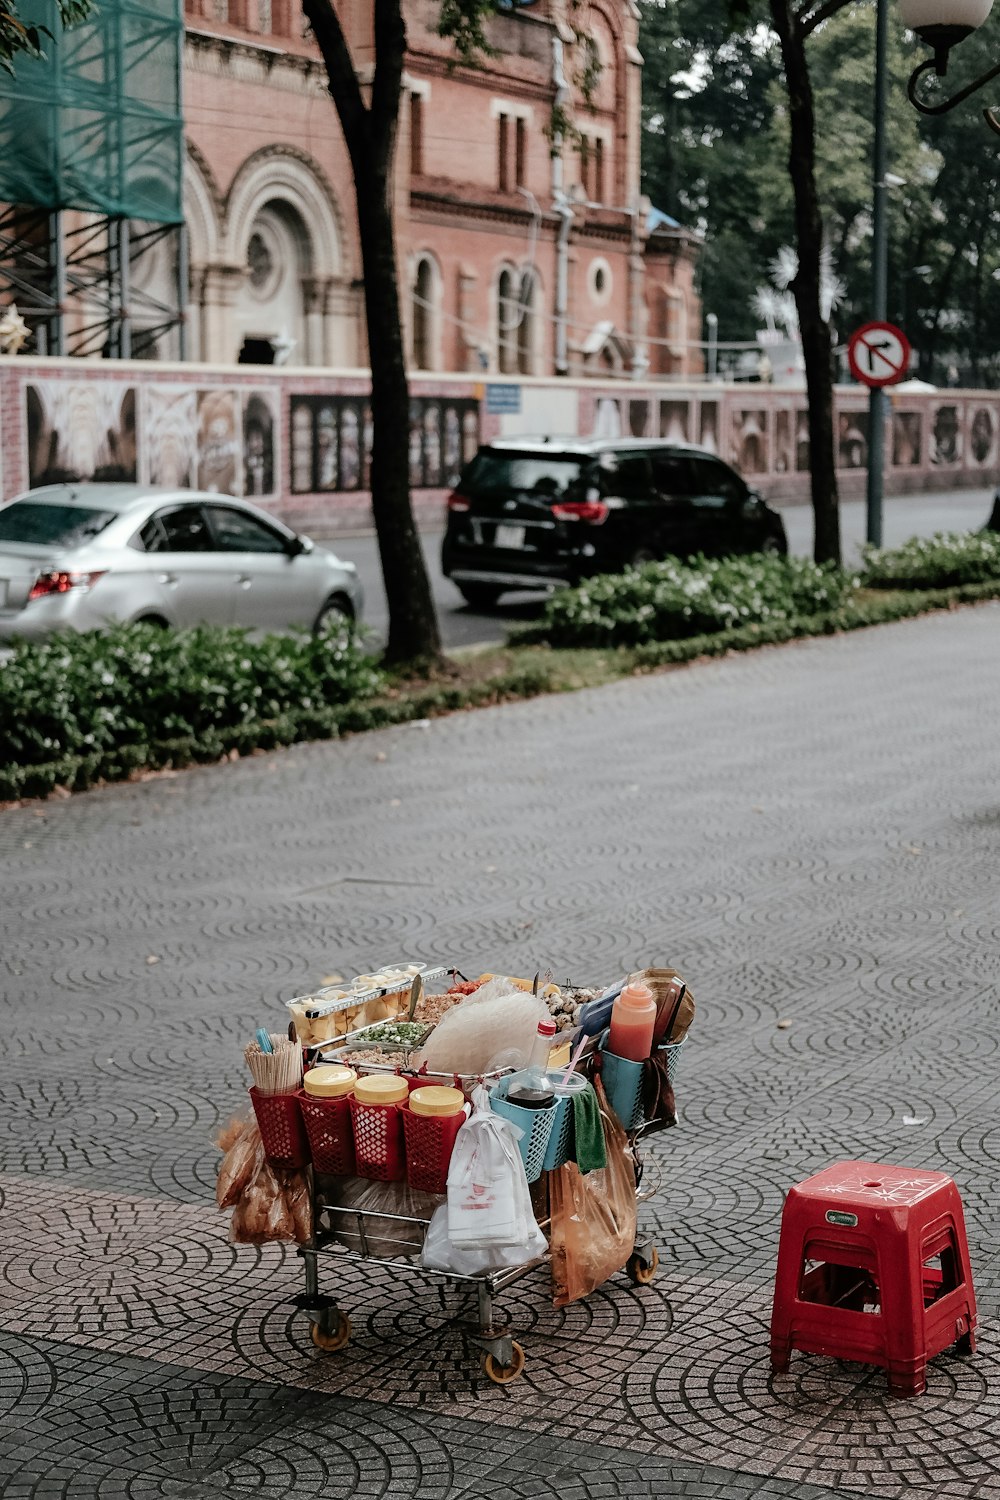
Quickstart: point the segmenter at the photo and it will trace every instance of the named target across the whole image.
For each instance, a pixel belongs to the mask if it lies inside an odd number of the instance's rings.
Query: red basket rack
[[[349,1101],[353,1126],[356,1167],[357,1175],[380,1181],[399,1181],[405,1178],[405,1163],[403,1129],[401,1111],[397,1104],[378,1104],[360,1103],[352,1096]]]
[[[400,1106],[405,1139],[406,1179],[412,1189],[440,1195],[446,1191],[448,1170],[458,1132],[467,1119],[464,1112],[449,1116],[427,1116],[414,1113],[408,1105]]]
[[[303,1089],[297,1096],[315,1171],[325,1174],[350,1176],[356,1173],[355,1149],[350,1096],[336,1097],[325,1097],[309,1094]]]
[[[262,1095],[255,1086],[249,1092],[260,1130],[265,1156],[275,1165],[286,1167],[303,1167],[310,1161],[309,1146],[300,1111],[299,1101],[297,1093],[270,1095]]]

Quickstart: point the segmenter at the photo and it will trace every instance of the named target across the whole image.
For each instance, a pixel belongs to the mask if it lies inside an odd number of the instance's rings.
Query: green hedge
[[[556,647],[636,646],[812,616],[838,609],[852,593],[853,579],[844,571],[802,559],[758,556],[717,559],[697,558],[686,564],[672,559],[613,575],[601,575],[551,597],[538,623],[513,633],[512,641],[545,641]]]
[[[211,627],[175,632],[137,624],[88,634],[64,634],[43,643],[17,643],[0,671],[0,799],[37,794],[58,784],[85,785],[96,779],[117,779],[140,767],[185,763],[340,732],[338,709],[363,702],[382,688],[384,677],[355,641],[305,635],[273,636],[251,641],[241,630]]]
[[[906,590],[948,588],[1000,579],[1000,533],[978,532],[974,533],[938,533],[929,538],[911,538],[900,547],[892,549],[865,548],[861,581],[865,587]]]

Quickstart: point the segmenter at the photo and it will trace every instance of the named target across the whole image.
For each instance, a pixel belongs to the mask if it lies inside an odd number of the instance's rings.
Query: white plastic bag
[[[536,1226],[532,1212],[524,1166],[516,1143],[522,1133],[514,1124],[492,1112],[487,1091],[481,1085],[473,1093],[474,1112],[457,1135],[448,1175],[447,1229],[449,1242],[458,1249],[529,1245]]]
[[[452,1244],[448,1235],[448,1211],[446,1203],[435,1210],[427,1230],[420,1261],[426,1267],[467,1276],[475,1276],[526,1263],[542,1255],[546,1248],[546,1241],[531,1212],[529,1200],[528,1209],[529,1229],[527,1242],[522,1245],[492,1246],[483,1248],[461,1247]]]

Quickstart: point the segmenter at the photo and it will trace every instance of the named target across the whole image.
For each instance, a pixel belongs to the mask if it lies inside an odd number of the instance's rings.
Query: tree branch
[[[330,0],[302,0],[303,10],[322,54],[329,81],[329,93],[335,105],[352,162],[357,167],[364,144],[368,121],[368,111],[364,103],[352,56],[338,16]]]
[[[823,22],[844,8],[851,0],[825,0],[813,10],[814,0],[805,0],[804,4],[794,14],[794,18],[803,39],[807,37]]]

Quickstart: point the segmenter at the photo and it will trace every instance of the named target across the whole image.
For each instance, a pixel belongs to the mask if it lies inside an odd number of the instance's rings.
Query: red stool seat
[[[939,1172],[848,1160],[830,1167],[790,1189],[783,1209],[771,1328],[771,1362],[773,1371],[787,1371],[791,1349],[876,1365],[887,1370],[890,1392],[917,1396],[926,1388],[926,1361],[957,1342],[960,1353],[973,1354],[977,1314],[961,1199],[952,1178]]]

